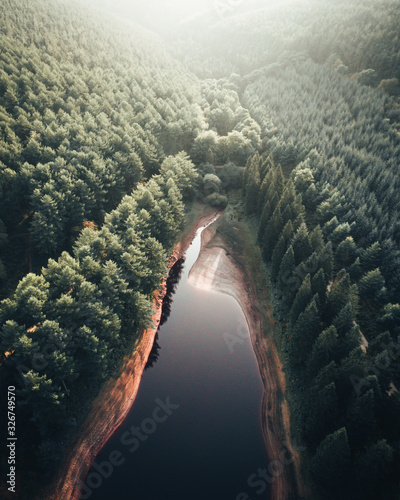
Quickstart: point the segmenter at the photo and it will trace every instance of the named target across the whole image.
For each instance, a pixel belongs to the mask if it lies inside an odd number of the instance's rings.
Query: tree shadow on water
[[[154,366],[160,355],[160,351],[161,347],[159,343],[158,344],[160,327],[166,323],[171,313],[174,295],[183,271],[185,259],[181,257],[171,269],[166,284],[166,294],[163,300],[163,302],[160,322],[159,324],[152,349],[145,367],[146,370]]]

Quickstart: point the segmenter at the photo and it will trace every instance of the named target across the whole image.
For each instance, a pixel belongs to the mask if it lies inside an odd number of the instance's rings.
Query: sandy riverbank
[[[124,420],[131,408],[136,397],[144,369],[151,351],[160,320],[162,308],[162,302],[166,292],[166,277],[162,289],[155,297],[153,318],[154,327],[145,331],[137,348],[125,361],[124,368],[118,378],[110,380],[103,388],[92,404],[89,414],[76,433],[76,437],[65,458],[57,478],[51,488],[50,492],[45,496],[46,500],[78,500],[80,496],[80,481],[84,482],[91,465],[102,448],[111,436]],[[184,254],[194,238],[198,228],[205,226],[215,218],[218,212],[214,211],[198,217],[194,224],[184,234],[181,242],[177,243],[169,260],[170,269]]]
[[[303,493],[303,489],[299,472],[300,466],[300,456],[291,444],[290,433],[290,418],[288,405],[285,398],[286,384],[285,377],[276,347],[271,335],[264,335],[264,331],[274,329],[275,325],[269,309],[259,307],[257,292],[252,283],[248,272],[240,265],[235,257],[234,250],[215,232],[219,221],[203,231],[201,251],[197,261],[190,271],[189,280],[195,286],[228,294],[234,297],[241,307],[246,319],[264,387],[264,395],[262,405],[262,423],[264,438],[270,462],[274,463],[277,472],[271,483],[271,500],[292,500],[300,498]]]

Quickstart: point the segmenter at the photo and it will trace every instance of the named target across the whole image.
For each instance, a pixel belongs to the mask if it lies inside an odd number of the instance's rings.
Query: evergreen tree
[[[317,255],[319,255],[319,261],[327,279],[331,280],[333,272],[334,266],[334,260],[332,246],[331,242],[328,242],[321,252]]]
[[[261,184],[258,197],[258,212],[259,218],[261,218],[264,208],[268,201],[268,194],[270,187],[271,181],[272,183],[273,174],[272,170],[268,170],[265,174],[264,178]]]
[[[381,246],[379,242],[375,242],[366,249],[361,253],[361,266],[363,271],[366,272],[371,271],[379,267],[381,263],[382,257],[382,250]]]
[[[302,223],[298,229],[293,239],[292,244],[295,256],[296,265],[298,265],[309,257],[312,253],[312,249],[308,231],[307,227],[305,223]]]
[[[329,363],[329,364],[322,368],[314,379],[313,388],[317,390],[321,389],[332,382],[336,382],[339,376],[339,372],[338,367],[334,360]]]
[[[313,297],[311,288],[311,279],[309,273],[303,281],[297,293],[290,312],[290,321],[291,325],[294,325],[298,318],[300,314],[304,311],[311,300],[313,298],[317,304],[318,297]]]
[[[352,308],[350,302],[344,306],[333,320],[333,324],[336,328],[337,331],[340,336],[344,336],[354,325],[354,317]]]
[[[388,328],[392,330],[398,330],[400,323],[400,304],[393,304],[389,303],[384,306],[383,311],[378,321],[383,325],[384,328]]]
[[[249,174],[249,178],[248,183],[246,187],[246,199],[245,197],[246,210],[249,215],[255,214],[257,212],[258,200],[260,185],[260,176],[258,168],[258,164],[252,167]]]
[[[273,251],[271,263],[271,277],[274,282],[278,279],[280,265],[285,254],[294,231],[292,222],[289,220],[285,226],[281,236],[278,241]]]
[[[325,436],[334,430],[335,421],[337,417],[338,409],[338,398],[334,381],[319,390],[313,399],[313,403],[307,416],[304,432],[306,439],[314,449],[321,441]]]
[[[275,192],[271,198],[266,201],[264,206],[262,212],[259,225],[258,238],[259,243],[262,243],[264,236],[270,220],[279,201],[278,194]]]
[[[311,246],[313,250],[319,253],[323,251],[325,246],[324,241],[324,239],[322,231],[319,225],[318,225],[311,231],[310,236],[310,240]]]
[[[346,427],[352,448],[359,449],[364,443],[368,441],[370,436],[372,436],[376,427],[375,414],[375,408],[374,393],[372,388],[365,393],[354,397],[347,411],[346,420]]]
[[[348,267],[348,271],[350,276],[353,281],[357,281],[361,278],[362,274],[362,270],[359,257],[357,257],[353,264],[352,264]]]
[[[351,465],[350,458],[351,454],[346,429],[342,428],[335,432],[326,436],[324,440],[320,443],[312,460],[312,471],[314,480],[328,496],[333,498],[341,492],[346,487],[346,483],[351,473]]]
[[[336,330],[334,326],[331,326],[322,332],[315,341],[308,361],[308,370],[311,376],[317,374],[323,367],[328,365],[333,360],[337,361],[338,343],[339,338]]]
[[[275,245],[280,236],[284,226],[280,208],[279,203],[265,229],[264,235],[262,240],[262,244],[263,256],[266,261],[270,261],[272,257],[272,253]]]
[[[311,291],[313,295],[318,295],[319,303],[318,305],[320,310],[322,310],[325,304],[327,293],[327,281],[323,269],[319,269],[317,273],[312,277],[311,284]]]
[[[362,498],[371,499],[377,498],[381,493],[382,487],[386,482],[387,478],[392,474],[395,454],[393,448],[383,439],[375,443],[370,445],[357,459],[355,470],[355,476],[356,486],[358,493]]]
[[[341,271],[337,276],[335,281],[331,286],[328,294],[327,301],[326,313],[328,319],[333,319],[350,300],[351,289],[351,285],[349,275],[345,271]]]
[[[293,366],[302,366],[310,355],[312,347],[321,330],[321,322],[317,306],[315,300],[312,300],[305,310],[300,315],[292,329],[292,334],[290,344],[290,358]]]
[[[296,279],[294,275],[295,269],[296,269],[295,265],[293,247],[290,245],[283,258],[280,265],[278,277],[278,285],[285,299],[286,306],[290,308],[296,292],[297,290]]]
[[[340,266],[345,268],[354,262],[356,255],[357,248],[355,243],[352,237],[348,237],[340,243],[335,252],[335,260]]]
[[[378,267],[377,269],[367,272],[361,279],[358,284],[360,295],[364,298],[369,299],[373,299],[378,297],[385,293],[385,281]]]

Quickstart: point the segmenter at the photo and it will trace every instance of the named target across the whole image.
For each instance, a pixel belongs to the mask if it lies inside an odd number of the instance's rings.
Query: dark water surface
[[[127,418],[102,450],[90,472],[81,499],[98,500],[248,500],[239,493],[246,492],[249,499],[267,499],[267,493],[260,494],[262,486],[250,488],[247,480],[260,469],[268,465],[261,427],[260,408],[263,390],[257,364],[242,311],[234,298],[215,292],[197,289],[187,281],[188,273],[197,258],[200,248],[200,230],[187,252],[185,263],[179,262],[171,272],[169,296],[166,301],[171,306],[169,317],[160,328],[156,349],[152,353],[153,364],[144,373],[137,397]],[[244,332],[248,334],[230,349],[227,340],[227,333],[237,337]],[[163,315],[168,316],[168,306]]]

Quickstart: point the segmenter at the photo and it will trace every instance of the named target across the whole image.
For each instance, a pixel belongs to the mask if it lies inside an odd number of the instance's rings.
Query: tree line
[[[21,252],[17,252],[19,265],[15,261],[11,246],[25,248],[27,253],[33,254],[33,268],[39,270],[49,256],[56,257],[65,249],[70,250],[84,223],[103,224],[105,214],[117,206],[125,194],[156,173],[166,156],[190,149],[194,139],[203,127],[198,85],[194,77],[182,70],[153,39],[127,27],[122,29],[115,23],[77,5],[72,8],[63,3],[39,1],[32,4],[24,0],[6,1],[2,5],[0,28],[0,196],[1,227],[10,238],[1,242],[3,297],[12,291],[18,281],[28,270],[28,265],[21,265]],[[7,287],[6,277],[13,282]]]
[[[385,282],[379,269],[381,251],[377,243],[365,250],[356,244],[349,224],[332,224],[330,220],[318,221],[318,207],[311,210],[303,201],[315,187],[312,169],[302,164],[286,175],[270,156],[263,158],[257,155],[248,162],[244,175],[243,192],[247,215],[257,221],[258,238],[274,293],[274,314],[279,320],[279,339],[284,355],[287,378],[289,383],[294,434],[307,446],[303,458],[312,478],[316,496],[325,498],[372,499],[398,498],[400,425],[397,416],[400,409],[400,395],[391,385],[399,386],[400,378],[399,364],[400,343],[391,313],[400,310],[398,305],[384,308],[380,319],[387,330],[364,341],[358,322],[366,307],[363,302],[379,308]],[[321,210],[337,193],[336,188],[326,186],[319,204]]]
[[[225,10],[221,19],[214,19],[206,16],[193,19],[182,25],[174,37],[174,55],[184,61],[192,72],[203,78],[220,78],[237,72],[242,77],[250,75],[255,76],[260,72],[271,72],[296,57],[311,58],[315,63],[332,65],[341,72],[372,86],[382,85],[395,95],[399,94],[400,69],[398,28],[400,20],[400,8],[397,0],[356,0],[349,2],[342,0],[309,0],[302,2],[284,2],[268,4],[264,2],[253,2],[256,8],[248,10],[243,2]]]
[[[83,417],[102,384],[118,371],[125,355],[130,353],[151,321],[154,291],[160,287],[167,268],[167,260],[184,219],[184,204],[191,196],[197,173],[185,154],[166,158],[161,167],[160,173],[135,189],[131,195],[124,197],[116,209],[107,214],[102,228],[86,227],[75,242],[72,254],[64,251],[57,260],[50,259],[40,274],[28,274],[19,283],[13,297],[2,301],[0,305],[1,338],[0,343],[2,378],[18,388],[18,401],[20,470],[31,471],[33,492],[41,475],[47,478],[59,464],[64,444]]]

